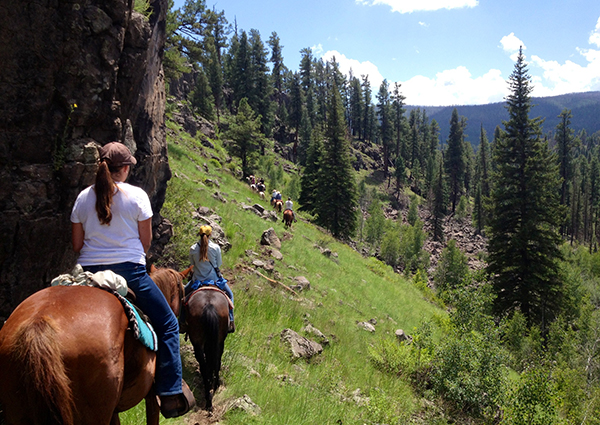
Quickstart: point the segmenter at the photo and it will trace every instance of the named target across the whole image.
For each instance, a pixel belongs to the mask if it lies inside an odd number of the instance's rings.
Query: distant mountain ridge
[[[543,133],[554,132],[559,121],[558,117],[564,108],[570,109],[572,113],[571,128],[577,133],[584,128],[589,136],[600,130],[600,90],[591,92],[573,93],[549,97],[536,97],[532,98],[533,107],[530,113],[530,118],[539,117],[545,119],[543,126]],[[508,119],[508,113],[505,107],[505,101],[483,105],[447,106],[406,106],[407,112],[419,108],[426,111],[430,121],[435,118],[440,127],[440,142],[445,146],[448,136],[452,111],[455,107],[460,115],[467,118],[466,139],[476,148],[479,144],[481,124],[487,133],[488,141],[492,141],[496,126],[503,128],[502,121]]]

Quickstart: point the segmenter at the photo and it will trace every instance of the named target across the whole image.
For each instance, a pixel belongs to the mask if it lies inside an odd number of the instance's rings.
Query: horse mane
[[[152,265],[150,276],[159,288],[165,295],[165,297],[169,303],[169,305],[172,305],[171,300],[179,299],[180,301],[183,297],[183,278],[182,274],[170,268],[156,268]]]
[[[66,372],[57,336],[57,326],[50,317],[44,316],[26,321],[15,335],[14,344],[11,348],[11,352],[15,359],[22,365],[21,369],[24,387],[29,400],[34,402],[30,407],[34,415],[41,424],[48,420],[49,413],[55,418],[56,422],[65,425],[72,425],[74,421],[74,401],[69,378]]]

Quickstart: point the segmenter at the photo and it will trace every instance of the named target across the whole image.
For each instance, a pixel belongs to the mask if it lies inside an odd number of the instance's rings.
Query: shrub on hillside
[[[461,333],[453,331],[447,334],[436,350],[436,354],[433,361],[432,382],[434,392],[463,412],[474,415],[491,418],[497,414],[498,408],[505,395],[508,372],[504,365],[505,357],[504,353],[498,345],[493,335],[473,331]]]
[[[450,240],[446,248],[442,250],[441,256],[434,274],[434,280],[438,294],[445,302],[451,302],[453,297],[453,292],[465,285],[469,277],[468,259],[457,246],[455,240]]]
[[[551,375],[550,370],[542,366],[537,365],[523,372],[518,382],[512,386],[508,392],[504,407],[504,413],[503,424],[510,425],[551,425],[560,423],[558,414],[555,383]]]

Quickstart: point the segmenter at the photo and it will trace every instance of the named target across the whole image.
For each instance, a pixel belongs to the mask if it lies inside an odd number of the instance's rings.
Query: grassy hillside
[[[269,205],[233,176],[234,165],[227,163],[227,154],[216,140],[214,149],[209,149],[170,123],[169,159],[173,173],[162,214],[173,222],[175,235],[166,250],[165,262],[181,269],[187,266],[189,246],[195,241],[195,224],[192,213],[198,206],[207,206],[222,218],[221,225],[233,247],[224,256],[224,273],[235,295],[237,331],[226,340],[222,374],[223,384],[215,398],[215,416],[211,419],[201,412],[191,415],[192,422],[209,423],[218,420],[225,424],[253,423],[270,424],[345,423],[405,423],[422,411],[421,404],[407,380],[379,371],[371,360],[370,351],[386,341],[394,343],[396,329],[403,329],[410,334],[414,328],[444,314],[424,298],[414,285],[377,260],[365,258],[300,217],[291,231],[286,231],[281,221],[274,223],[242,209],[240,203]],[[308,361],[293,361],[280,339],[281,331],[288,328],[300,333],[302,327],[309,323],[320,330],[330,341],[321,354]],[[272,226],[282,241],[283,260],[275,260],[273,272],[260,270],[262,274],[286,285],[292,285],[295,277],[304,275],[310,282],[310,289],[296,295],[252,272],[252,259],[269,260],[269,255],[260,244],[261,233]],[[200,384],[189,344],[182,340],[186,369],[184,374],[198,397]],[[247,394],[262,410],[256,417],[239,409],[226,412],[228,403]],[[124,423],[144,423],[140,406],[128,413]],[[374,334],[363,329],[356,323],[370,320],[376,324]],[[324,256],[318,247],[328,248],[335,254],[331,257]],[[216,190],[228,201],[223,203],[212,196]],[[219,187],[205,185],[206,178],[218,182]],[[185,423],[182,418],[164,423]],[[246,251],[254,251],[256,255],[247,255]]]

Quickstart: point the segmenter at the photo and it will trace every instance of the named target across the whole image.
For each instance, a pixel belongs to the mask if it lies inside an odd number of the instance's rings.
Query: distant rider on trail
[[[291,211],[293,220],[295,222],[297,221],[293,209],[293,203],[290,196],[288,199],[285,203],[285,208],[284,212],[288,210]],[[284,222],[285,220],[286,219],[281,220]]]

